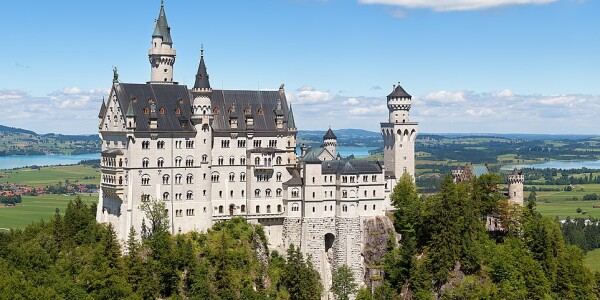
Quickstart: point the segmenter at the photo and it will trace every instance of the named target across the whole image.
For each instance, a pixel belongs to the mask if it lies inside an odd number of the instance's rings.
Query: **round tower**
[[[323,142],[322,147],[330,152],[334,157],[336,156],[337,138],[333,132],[331,128],[329,128],[325,135],[323,137]]]
[[[173,46],[171,35],[164,8],[164,1],[161,1],[161,7],[158,19],[155,22],[154,31],[152,35],[152,45],[149,51],[149,61],[151,65],[151,80],[147,83],[173,84],[173,67],[175,62],[176,52]]]
[[[519,170],[516,167],[508,177],[508,186],[509,200],[511,203],[518,204],[522,206],[524,201],[524,176],[521,170]]]
[[[212,148],[213,140],[212,133],[213,111],[210,98],[212,94],[212,90],[209,83],[208,76],[202,50],[201,57],[195,83],[191,91],[192,97],[192,110],[191,121],[196,130],[196,134],[194,151],[196,160],[201,167],[203,173],[210,169],[210,165],[212,160]],[[194,182],[195,188],[197,189],[196,193],[201,196],[201,205],[206,213],[206,217],[202,219],[201,230],[206,230],[212,226],[213,206],[211,200],[212,183],[210,174],[197,176],[198,179]]]

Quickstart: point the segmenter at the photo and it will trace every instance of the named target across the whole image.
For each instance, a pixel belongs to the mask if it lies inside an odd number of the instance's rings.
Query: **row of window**
[[[229,206],[229,214],[232,215],[234,214],[236,209],[235,204],[234,206],[233,204]],[[215,209],[219,214],[223,214],[224,212],[224,208],[221,204],[221,206],[215,207]],[[240,208],[240,212],[242,213],[246,213],[246,206],[241,204]],[[255,208],[255,213],[261,213],[261,209],[260,205],[256,205]],[[277,213],[282,213],[283,209],[282,205],[277,205]],[[266,208],[266,213],[272,213],[271,205],[267,205]]]
[[[146,174],[143,174],[141,178],[141,182],[142,186],[146,186],[150,185],[150,176]],[[170,184],[170,175],[166,174],[162,176],[162,182],[165,186],[166,185]],[[182,178],[183,178],[182,174],[177,174],[176,176],[175,174],[175,179],[174,184],[182,184]],[[186,177],[186,184],[193,184],[194,180],[193,179],[193,175],[191,174],[187,174]]]
[[[194,209],[186,209],[186,216],[194,216],[195,212]],[[175,212],[175,216],[178,217],[182,217],[183,215],[183,210],[176,210]]]
[[[157,149],[165,149],[165,141],[156,141]],[[144,149],[150,149],[150,141],[142,141],[141,145],[143,150]],[[186,149],[193,149],[194,147],[194,141],[186,141]],[[182,149],[182,141],[175,141],[175,148],[178,149]]]
[[[185,161],[185,165],[186,167],[190,167],[194,166],[194,159],[191,157],[187,157]],[[175,160],[174,166],[177,167],[181,167],[182,165],[183,158],[181,157],[176,157]],[[142,167],[144,168],[148,168],[149,166],[149,159],[147,158],[143,158],[142,161]],[[161,168],[164,167],[164,159],[162,158],[158,158],[157,161],[157,167]]]
[[[257,174],[256,177],[257,182],[269,182],[271,177],[273,177],[267,174]],[[211,182],[216,183],[220,182],[220,174],[217,172],[213,172],[211,175]],[[235,182],[236,176],[234,172],[230,172],[228,176],[229,182]],[[245,172],[241,172],[239,177],[239,181],[241,182],[245,182],[246,180],[246,174]],[[277,181],[277,182],[281,182],[282,178],[282,174],[281,172],[277,172],[275,176]]]

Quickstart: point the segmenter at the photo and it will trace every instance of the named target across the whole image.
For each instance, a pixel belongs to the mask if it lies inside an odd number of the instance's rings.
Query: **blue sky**
[[[420,122],[422,132],[572,133],[600,134],[596,114],[600,109],[600,32],[600,1],[564,0],[288,0],[217,1],[166,0],[166,11],[177,54],[174,78],[181,83],[191,85],[197,68],[200,47],[204,43],[206,60],[213,87],[229,89],[274,89],[284,82],[300,129],[359,128],[376,131],[386,116],[385,97],[397,81],[413,96],[412,120]],[[3,42],[1,47],[0,102],[5,110],[0,124],[47,132],[70,133],[94,133],[97,129],[97,113],[103,96],[107,95],[112,79],[112,66],[118,66],[121,82],[144,82],[149,80],[150,69],[147,56],[154,20],[158,16],[160,0],[48,1],[3,1]]]

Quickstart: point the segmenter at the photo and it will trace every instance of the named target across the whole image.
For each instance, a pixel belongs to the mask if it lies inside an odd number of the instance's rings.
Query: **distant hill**
[[[101,141],[97,135],[65,135],[52,133],[40,135],[33,131],[17,128],[0,125],[0,156],[25,155],[63,154],[78,154],[95,153],[101,151]]]

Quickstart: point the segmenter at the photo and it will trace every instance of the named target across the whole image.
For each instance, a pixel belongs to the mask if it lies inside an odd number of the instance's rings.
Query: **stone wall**
[[[297,247],[302,247],[301,241],[302,233],[302,229],[301,218],[291,218],[289,217],[284,219],[283,224],[283,232],[284,246],[286,249],[290,247],[291,243]]]

